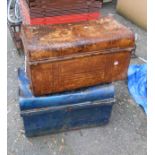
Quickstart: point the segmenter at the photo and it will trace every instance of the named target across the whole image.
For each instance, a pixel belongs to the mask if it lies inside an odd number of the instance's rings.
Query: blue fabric
[[[144,109],[144,110],[147,114],[147,65],[145,64],[141,64],[143,65],[130,65],[128,72],[128,88],[130,93],[136,102],[137,104],[141,105]]]

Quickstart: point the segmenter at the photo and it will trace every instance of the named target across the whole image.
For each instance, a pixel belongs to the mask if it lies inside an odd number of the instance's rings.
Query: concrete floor
[[[17,72],[17,68],[24,65],[24,56],[19,56],[11,40],[9,32],[8,33],[8,98],[8,155],[146,155],[147,149],[147,119],[145,114],[142,109],[138,106],[136,104],[129,95],[126,83],[125,81],[115,82],[116,89],[116,93],[117,103],[114,105],[112,115],[109,124],[104,126],[67,132],[63,133],[32,138],[27,139],[24,135],[23,124],[20,114],[18,104],[18,89]],[[129,27],[138,35],[136,43],[137,45],[137,49],[136,51],[137,55],[142,57],[146,59],[146,47],[147,33],[143,30],[136,26],[119,15],[115,11],[115,3],[104,6],[102,12],[105,16],[109,13],[114,15],[117,20]],[[132,59],[130,63],[144,63],[137,59]]]

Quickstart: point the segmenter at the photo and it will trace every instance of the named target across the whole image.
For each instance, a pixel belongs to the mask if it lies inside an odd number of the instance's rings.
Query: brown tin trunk
[[[40,26],[22,26],[22,39],[24,44],[25,52],[27,55],[27,70],[31,83],[31,88],[35,96],[66,91],[99,84],[104,83],[125,79],[127,75],[127,71],[130,60],[131,53],[134,47],[135,43],[133,33],[129,29],[115,21],[112,17],[105,17],[98,20],[84,22],[73,24],[56,25]]]

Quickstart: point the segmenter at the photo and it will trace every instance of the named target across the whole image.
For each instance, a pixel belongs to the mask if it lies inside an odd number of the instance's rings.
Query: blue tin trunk
[[[114,94],[114,86],[111,84],[96,86],[70,92],[66,92],[59,94],[54,94],[50,96],[38,97],[34,97],[29,88],[29,81],[25,74],[25,72],[21,69],[19,69],[18,74],[20,86],[20,93],[19,102],[21,111],[21,115],[23,119],[25,131],[26,136],[36,136],[49,133],[53,133],[86,127],[90,127],[95,126],[102,125],[108,122],[111,114],[112,109],[112,105],[113,105],[115,101]]]

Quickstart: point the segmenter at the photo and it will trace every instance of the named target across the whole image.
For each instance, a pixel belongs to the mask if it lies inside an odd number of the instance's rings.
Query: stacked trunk
[[[87,21],[79,23],[58,25],[38,26],[22,26],[22,39],[27,57],[27,68],[28,76],[31,82],[31,88],[33,92],[36,96],[72,90],[95,85],[103,83],[109,83],[113,81],[120,80],[126,78],[128,66],[129,65],[131,53],[134,48],[134,36],[132,32],[127,28],[116,21],[110,17],[106,17],[98,20]]]
[[[135,42],[133,32],[116,21],[111,17],[107,17],[96,19],[99,15],[98,9],[101,7],[100,2],[93,0],[61,0],[57,1],[51,0],[21,0],[21,9],[23,13],[24,20],[28,25],[23,24],[21,30],[21,36],[26,56],[26,73],[20,68],[18,72],[19,82],[19,102],[22,118],[23,116],[24,127],[26,136],[35,136],[48,133],[52,133],[85,127],[89,127],[102,125],[108,122],[110,118],[112,107],[115,102],[115,96],[114,87],[111,83],[117,80],[121,80],[126,78],[132,50],[134,50]],[[76,21],[88,20],[90,21],[78,22]],[[53,24],[51,25],[43,25],[45,24]]]
[[[24,23],[32,25],[37,24],[52,24],[69,22],[73,21],[74,22],[84,20],[95,19],[99,17],[99,10],[102,6],[102,4],[100,1],[94,0],[61,0],[57,1],[51,0],[31,0],[25,1],[27,0],[21,0],[21,8],[24,19]]]

